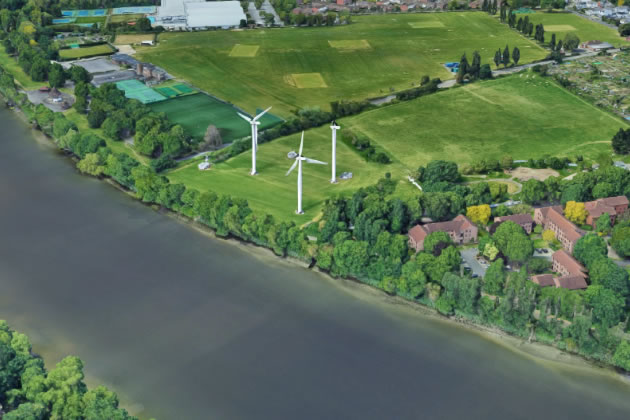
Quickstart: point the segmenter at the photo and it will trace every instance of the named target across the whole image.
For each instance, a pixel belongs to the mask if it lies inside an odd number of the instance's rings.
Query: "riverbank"
[[[398,296],[391,296],[380,289],[355,279],[347,279],[334,277],[314,266],[314,271],[330,280],[330,284],[342,284],[347,289],[357,288],[369,294],[373,294],[389,304],[404,305],[425,316],[451,323],[483,334],[487,338],[507,346],[513,350],[543,360],[578,367],[589,366],[594,369],[603,369],[622,378],[625,376],[616,373],[613,368],[575,354],[565,352],[551,345],[535,341],[529,342],[497,328],[476,323],[461,317],[446,317],[440,314],[434,309]],[[261,261],[267,263],[274,261],[289,265],[305,268],[313,267],[313,264],[296,258],[279,256],[269,248],[249,242],[230,236],[218,236],[215,231],[206,225],[158,205],[145,203],[147,207],[166,215],[185,224],[206,236],[215,239],[220,239],[224,242],[244,250]],[[31,130],[38,143],[54,147],[53,139],[30,125]],[[137,200],[136,194],[110,178],[100,178],[110,185]],[[20,109],[14,109],[14,113],[24,123],[29,125],[27,116]],[[75,161],[72,155],[64,155]]]

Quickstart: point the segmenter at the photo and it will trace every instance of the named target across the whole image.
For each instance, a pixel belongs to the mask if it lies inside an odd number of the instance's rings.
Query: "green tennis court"
[[[153,89],[157,91],[161,94],[167,97],[168,98],[173,98],[179,95],[180,95],[180,93],[173,89],[169,87],[157,87]]]
[[[150,105],[151,109],[157,112],[165,112],[170,121],[179,124],[192,136],[199,139],[203,137],[209,125],[214,124],[220,131],[225,143],[250,135],[250,125],[237,115],[237,109],[212,97],[202,93],[198,93],[179,97],[156,103]],[[260,131],[271,127],[282,121],[277,117],[266,114],[261,120]]]
[[[184,84],[178,84],[171,87],[183,94],[187,94],[195,92],[196,91],[189,86]]]
[[[127,80],[125,81],[117,82],[116,85],[119,89],[124,91],[127,98],[132,99],[136,99],[140,101],[144,104],[154,103],[155,102],[163,101],[167,98],[155,90],[148,87],[139,81],[137,80]]]

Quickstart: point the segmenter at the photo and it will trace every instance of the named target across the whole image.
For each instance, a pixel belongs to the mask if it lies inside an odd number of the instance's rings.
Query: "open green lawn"
[[[70,49],[64,49],[59,51],[60,57],[64,59],[78,59],[82,57],[92,56],[99,55],[104,55],[112,53],[113,51],[112,47],[107,44],[98,45],[86,47]]]
[[[250,112],[257,108],[274,107],[274,113],[287,117],[290,109],[317,106],[327,109],[332,100],[351,99],[357,100],[389,94],[391,88],[398,90],[410,88],[412,83],[417,85],[423,75],[448,79],[454,77],[442,64],[451,61],[458,61],[465,51],[470,58],[474,50],[479,50],[484,63],[491,63],[495,50],[506,45],[520,47],[522,63],[544,58],[547,53],[531,41],[484,13],[467,12],[402,15],[386,15],[353,17],[354,23],[342,26],[309,28],[285,28],[248,31],[218,31],[160,34],[158,47],[138,50],[139,58],[163,67],[170,73],[221,98],[232,102]]]
[[[536,24],[542,23],[545,29],[545,41],[549,42],[552,33],[555,33],[558,40],[563,39],[567,33],[572,32],[576,34],[581,42],[592,40],[599,40],[608,42],[616,46],[630,45],[630,42],[619,36],[618,32],[615,30],[577,15],[570,13],[551,13],[537,12],[539,13],[523,15],[521,16],[528,16],[530,21]]]
[[[238,116],[237,111],[233,106],[222,102],[208,95],[201,93],[197,93],[150,104],[151,109],[157,112],[165,112],[170,121],[181,125],[191,136],[202,140],[209,125],[213,124],[220,130],[224,143],[251,135],[251,127],[248,122]],[[260,131],[278,124],[282,121],[273,115],[265,114],[260,120]],[[189,89],[186,85],[176,84],[177,88],[182,90]]]
[[[367,112],[344,120],[345,126],[366,135],[407,167],[414,168],[435,159],[449,159],[461,164],[484,158],[500,158],[505,155],[510,155],[515,159],[527,159],[542,156],[546,154],[573,157],[577,154],[593,157],[601,151],[611,152],[609,143],[613,135],[621,127],[627,127],[626,123],[606,112],[596,108],[547,79],[537,76],[533,73],[522,73],[505,78],[477,83],[445,91],[419,99]]]
[[[367,135],[377,147],[386,151],[394,161],[388,165],[369,163],[338,139],[337,174],[347,170],[354,173],[353,179],[334,185],[329,184],[330,166],[304,165],[304,199],[306,216],[295,216],[293,212],[296,206],[296,175],[284,176],[292,162],[285,155],[299,146],[299,134],[275,140],[259,147],[257,166],[260,174],[254,177],[247,175],[251,165],[251,150],[213,167],[210,171],[198,171],[195,160],[168,173],[169,179],[203,191],[214,191],[246,198],[254,208],[284,219],[307,222],[317,215],[325,199],[337,193],[349,194],[358,188],[373,184],[388,171],[399,182],[398,195],[416,194],[417,190],[406,180],[406,176],[433,159],[453,160],[461,164],[484,158],[499,158],[508,153],[515,159],[526,159],[547,154],[573,157],[579,153],[591,158],[604,151],[610,153],[610,139],[619,128],[627,126],[624,122],[574,96],[548,80],[528,73],[447,90],[425,97],[371,111],[338,121],[342,128],[348,128]],[[304,152],[307,157],[331,162],[330,128],[326,126],[306,131]]]

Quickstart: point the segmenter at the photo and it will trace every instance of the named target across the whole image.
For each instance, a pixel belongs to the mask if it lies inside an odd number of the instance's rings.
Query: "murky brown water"
[[[0,111],[0,317],[31,336],[36,351],[44,355],[50,365],[69,352],[84,359],[89,381],[113,387],[135,414],[162,419],[536,419],[626,419],[630,411],[630,388],[617,379],[585,371],[552,369],[462,328],[424,317],[407,308],[382,303],[382,297],[346,288],[315,273],[274,260],[257,258],[235,246],[204,236],[184,225],[151,210],[104,183],[75,174],[72,164],[32,138],[30,131],[8,111]]]

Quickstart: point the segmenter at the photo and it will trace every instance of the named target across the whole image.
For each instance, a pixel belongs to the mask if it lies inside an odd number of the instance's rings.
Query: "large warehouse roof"
[[[246,18],[239,1],[211,1],[209,2],[186,2],[185,6],[187,14],[187,20],[188,26],[193,28],[198,27],[224,27],[239,26],[241,20]]]
[[[211,27],[230,27],[239,26],[241,20],[246,18],[239,1],[213,1],[207,2],[203,0],[161,0],[161,5],[158,9],[158,24],[168,27],[186,26],[190,28]]]

